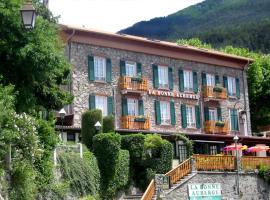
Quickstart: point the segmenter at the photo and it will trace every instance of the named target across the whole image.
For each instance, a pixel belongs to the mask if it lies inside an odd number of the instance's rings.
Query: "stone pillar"
[[[193,173],[197,172],[196,167],[196,161],[194,157],[191,157],[191,173]]]

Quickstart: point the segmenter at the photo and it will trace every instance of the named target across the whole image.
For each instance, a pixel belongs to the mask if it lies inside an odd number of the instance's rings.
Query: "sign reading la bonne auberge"
[[[221,184],[219,183],[198,183],[194,184],[188,184],[188,191],[189,199],[192,200],[221,200]]]
[[[149,89],[148,92],[149,95],[158,96],[164,96],[169,97],[182,98],[193,99],[197,99],[195,100],[199,99],[199,95],[196,94],[182,93],[175,91],[167,91],[155,90]]]

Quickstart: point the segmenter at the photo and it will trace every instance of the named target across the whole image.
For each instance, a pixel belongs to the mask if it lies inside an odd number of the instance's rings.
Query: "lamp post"
[[[98,121],[97,121],[94,126],[95,126],[97,133],[101,128],[101,123]]]
[[[66,113],[63,107],[59,112],[59,113],[61,120],[62,129],[61,134],[63,138],[63,124]]]
[[[36,15],[36,13],[35,8],[34,8],[32,3],[28,1],[26,4],[24,4],[20,10],[23,24],[26,29],[33,29],[35,25]]]
[[[239,195],[239,166],[238,159],[239,161],[238,157],[238,153],[237,144],[239,139],[237,135],[235,135],[233,139],[235,143],[236,159],[236,181],[235,179],[236,185],[236,189],[235,187],[236,191],[236,194]]]

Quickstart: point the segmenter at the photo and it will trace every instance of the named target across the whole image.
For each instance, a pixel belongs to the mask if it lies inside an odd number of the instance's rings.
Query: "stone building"
[[[207,153],[214,154],[219,153],[224,145],[232,143],[233,135],[238,134],[242,143],[249,144],[266,144],[270,142],[264,138],[253,137],[251,133],[247,77],[247,69],[252,60],[211,50],[204,49],[162,41],[120,34],[115,34],[67,26],[61,26],[61,35],[67,45],[66,54],[72,66],[71,83],[69,89],[74,96],[74,104],[65,107],[67,114],[64,128],[68,134],[67,138],[75,138],[73,134],[80,131],[82,113],[88,109],[97,108],[102,110],[103,116],[115,115],[115,127],[118,132],[130,132],[159,133],[173,141],[175,133],[183,133],[195,141],[195,153]],[[181,149],[181,142],[175,142],[176,149]]]

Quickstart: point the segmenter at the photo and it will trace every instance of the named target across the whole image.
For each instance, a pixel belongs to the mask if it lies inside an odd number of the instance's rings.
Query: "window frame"
[[[106,82],[106,58],[104,57],[98,56],[94,56],[94,73],[95,81],[97,81]],[[100,72],[103,76],[99,75]],[[102,63],[102,65],[100,68],[100,64]]]
[[[184,86],[184,91],[187,92],[194,92],[194,86],[193,75],[193,71],[189,70],[183,70]],[[188,78],[187,75],[187,74],[189,74]]]
[[[186,105],[186,116],[187,124],[187,128],[196,128],[196,119],[195,106],[191,105]],[[188,110],[191,109],[191,116],[190,116],[189,112],[190,113]],[[190,119],[192,120],[190,123]]]
[[[236,78],[234,77],[229,76],[227,77],[228,85],[228,96],[233,96],[233,97],[237,95],[236,92],[237,94],[236,89]]]
[[[138,104],[139,100],[135,98],[127,98],[127,112],[128,116],[138,116],[139,114],[139,106]],[[130,104],[134,104],[134,111],[135,111],[134,113],[130,113],[131,110],[129,109],[131,109]],[[133,102],[130,101],[135,101]]]
[[[215,82],[215,75],[214,74],[206,73],[206,86],[209,86],[214,87],[216,83]]]
[[[169,89],[169,67],[167,66],[162,65],[158,65],[158,77],[159,89]],[[164,73],[162,74],[166,76],[161,76],[162,73],[161,72],[162,68],[165,72],[162,72]],[[162,82],[160,81],[163,80]]]
[[[105,117],[103,116],[108,116],[108,100],[107,96],[97,95],[95,97],[95,107],[96,109],[100,109],[102,112],[102,116]],[[98,103],[98,99],[100,100],[101,98],[103,102],[102,103],[102,109],[97,105],[99,105]]]
[[[125,61],[125,66],[126,76],[131,77],[137,77],[137,63],[134,61]],[[131,67],[133,67],[133,69],[134,73],[131,75],[128,74],[129,71],[131,71],[127,69]]]
[[[170,102],[168,101],[160,101],[160,113],[161,125],[170,125],[171,123],[171,117],[170,106]],[[164,112],[163,108],[164,109],[165,107],[167,112]],[[164,113],[166,113],[165,116],[166,116],[164,119]],[[166,104],[166,107],[163,106]]]
[[[209,120],[212,121],[210,120],[214,121],[218,121],[217,110],[217,108],[210,108],[208,109],[209,115]],[[214,119],[211,119],[211,114],[209,113],[213,112],[214,114]]]

